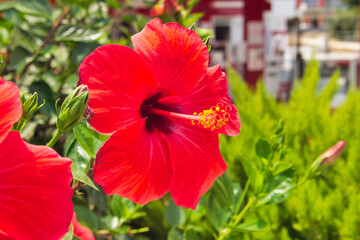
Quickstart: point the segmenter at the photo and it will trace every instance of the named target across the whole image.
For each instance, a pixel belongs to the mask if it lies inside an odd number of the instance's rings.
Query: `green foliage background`
[[[303,79],[296,83],[288,103],[276,103],[275,99],[267,93],[263,83],[259,82],[255,91],[248,88],[236,72],[229,67],[226,72],[234,102],[237,106],[242,123],[241,131],[238,137],[220,136],[220,148],[229,170],[215,182],[209,192],[204,195],[197,209],[193,211],[176,206],[169,195],[142,207],[118,196],[106,196],[91,179],[91,169],[97,150],[108,137],[95,132],[85,121],[60,138],[54,148],[62,155],[73,159],[72,171],[74,176],[74,184],[78,185],[73,201],[78,220],[93,231],[97,239],[262,239],[360,239],[360,194],[359,190],[360,170],[360,93],[353,87],[349,92],[346,102],[337,109],[330,109],[331,99],[338,90],[337,83],[339,72],[335,72],[328,85],[318,91],[319,65],[313,61],[307,64],[307,69]],[[78,68],[83,59],[98,46],[108,43],[114,43],[131,46],[130,36],[144,27],[149,18],[135,12],[131,6],[131,1],[72,1],[68,0],[58,1],[54,7],[44,0],[0,2],[0,54],[5,58],[6,66],[2,74],[3,79],[15,81],[23,92],[37,92],[47,103],[25,126],[21,133],[24,139],[35,144],[46,144],[54,134],[56,118],[55,101],[59,98],[63,100],[75,87],[78,80]],[[340,140],[345,140],[347,145],[339,160],[323,174],[302,184],[298,184],[317,156]],[[162,17],[163,21],[179,21],[187,28],[202,15],[192,15],[189,8],[182,8],[180,15]],[[203,38],[209,35],[209,31],[197,29]],[[64,12],[64,17],[51,36],[52,30]],[[66,239],[73,239],[71,231]],[[194,6],[196,1],[190,1]]]
[[[298,175],[303,175],[306,169],[321,151],[335,144],[338,140],[342,139],[346,141],[347,145],[341,157],[329,171],[315,180],[309,181],[295,191],[287,201],[275,206],[267,206],[253,213],[262,216],[269,224],[266,229],[253,235],[249,235],[249,239],[255,238],[264,239],[358,239],[360,222],[358,205],[359,201],[359,158],[358,149],[360,145],[359,129],[360,111],[360,93],[354,89],[350,89],[346,102],[340,107],[331,111],[330,105],[331,99],[338,90],[337,83],[339,72],[335,72],[329,83],[321,91],[317,90],[319,79],[319,67],[316,61],[308,62],[305,75],[301,82],[296,82],[288,104],[278,104],[266,91],[262,82],[258,84],[256,92],[252,93],[233,71],[229,71],[228,76],[242,120],[241,134],[236,138],[229,139],[226,143],[231,145],[226,149],[230,169],[236,169],[239,162],[248,161],[255,165],[257,157],[253,151],[249,151],[259,137],[269,138],[279,119],[283,119],[285,124],[285,142],[288,152],[283,161],[292,163]],[[243,180],[243,175],[234,173],[234,179]]]

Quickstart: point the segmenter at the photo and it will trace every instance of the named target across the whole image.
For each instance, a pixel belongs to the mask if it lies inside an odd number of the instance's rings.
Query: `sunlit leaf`
[[[50,19],[51,15],[51,5],[47,2],[49,1],[41,0],[25,0],[21,1],[17,1],[14,7],[18,11],[26,14],[40,16]]]
[[[17,3],[18,2],[12,1],[4,1],[6,2],[1,2],[0,7],[0,12],[3,11],[13,8],[14,8]]]
[[[270,180],[266,187],[266,192],[261,194],[258,199],[257,205],[260,206],[258,205],[277,203],[284,201],[285,199],[289,197],[289,194],[291,190],[292,190],[296,183],[295,173],[293,169],[289,169],[277,175],[270,179]]]
[[[55,40],[58,41],[63,41],[84,42],[91,42],[97,40],[102,34],[101,32],[97,32],[80,26],[74,25],[61,25],[55,33]]]
[[[95,158],[97,152],[100,147],[103,143],[92,135],[93,131],[91,131],[89,126],[85,122],[78,125],[73,128],[74,135],[76,139],[79,144],[91,157]]]
[[[127,199],[125,199],[117,195],[114,195],[111,200],[109,205],[111,210],[113,214],[119,218],[119,219],[124,218],[130,214],[134,209],[134,203]]]

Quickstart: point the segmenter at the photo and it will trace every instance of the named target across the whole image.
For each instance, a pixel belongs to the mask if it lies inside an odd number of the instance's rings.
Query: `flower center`
[[[207,129],[213,130],[218,129],[224,126],[230,117],[229,111],[230,112],[232,108],[228,105],[224,105],[223,103],[219,102],[216,106],[212,106],[210,109],[204,110],[200,113],[194,112],[193,115],[190,115],[167,111],[156,108],[151,106],[147,106],[146,111],[147,115],[156,115],[166,117],[174,118],[183,119],[191,121],[191,125],[200,125]]]

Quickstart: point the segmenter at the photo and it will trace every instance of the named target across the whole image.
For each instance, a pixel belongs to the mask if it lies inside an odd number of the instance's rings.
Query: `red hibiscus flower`
[[[143,204],[161,197],[169,191],[177,205],[194,209],[204,193],[208,190],[216,178],[223,174],[227,167],[219,151],[218,133],[236,136],[240,129],[240,122],[236,108],[229,100],[226,77],[219,66],[208,68],[208,50],[198,35],[193,31],[182,27],[176,23],[170,23],[163,25],[159,19],[152,19],[142,31],[132,37],[134,49],[118,45],[110,44],[99,47],[83,61],[80,67],[80,84],[88,85],[90,96],[89,105],[93,114],[91,125],[101,133],[113,135],[98,152],[94,171],[94,180],[103,187],[105,193],[123,196],[139,204]]]
[[[22,105],[19,96],[19,91],[16,85],[11,82],[7,82],[0,78],[0,189],[0,239],[58,239],[68,231],[72,215],[72,190],[70,186],[72,177],[70,169],[71,160],[59,156],[53,149],[43,146],[37,146],[25,143],[20,136],[19,132],[10,130],[13,124],[18,121],[22,113]]]
[[[73,216],[71,222],[73,226],[74,230],[74,236],[78,237],[81,240],[95,240],[95,238],[93,234],[89,228],[83,226],[78,222],[76,217],[76,213],[74,211]]]

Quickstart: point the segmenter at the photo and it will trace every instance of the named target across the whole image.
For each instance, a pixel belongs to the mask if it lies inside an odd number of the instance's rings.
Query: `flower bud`
[[[39,109],[45,104],[45,100],[42,105],[38,106],[38,96],[36,92],[35,93],[31,95],[27,100],[25,97],[25,93],[23,93],[20,97],[22,103],[22,107],[23,111],[22,110],[22,115],[18,122],[13,125],[13,130],[17,130],[20,132],[23,128],[28,120],[30,120],[38,109]]]
[[[65,99],[62,105],[58,114],[56,125],[60,132],[66,132],[70,130],[75,126],[80,123],[88,105],[89,95],[88,89],[86,85],[80,85]]]
[[[330,163],[332,166],[341,154],[346,144],[346,142],[344,141],[339,141],[339,142],[330,148],[320,155],[323,159],[321,162],[321,165],[323,165],[327,163]]]
[[[35,93],[31,95],[27,100],[25,97],[25,93],[22,94],[20,98],[21,98],[23,110],[21,118],[26,121],[32,118],[35,112],[42,107],[45,103],[45,100],[43,104],[38,107],[38,95],[35,91]]]
[[[165,11],[163,3],[157,3],[154,7],[150,9],[150,16],[155,17],[163,15]]]
[[[332,165],[335,163],[335,162],[340,156],[347,142],[343,141],[339,141],[339,142],[335,144],[335,145],[328,149],[319,156],[312,164],[309,169],[307,177],[310,178],[315,177],[318,175],[322,173]]]

